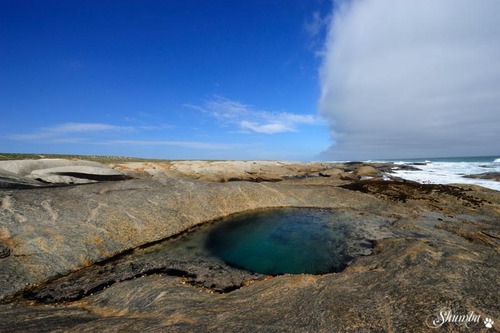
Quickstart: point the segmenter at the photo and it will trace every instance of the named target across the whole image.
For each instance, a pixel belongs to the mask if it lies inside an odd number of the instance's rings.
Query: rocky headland
[[[500,192],[476,186],[419,184],[392,177],[390,163],[299,163],[268,161],[186,161],[102,163],[63,159],[0,161],[0,332],[93,332],[97,331],[152,332],[431,332],[443,308],[457,315],[481,315],[481,322],[468,322],[476,331],[487,330],[482,321],[487,318],[500,323],[500,217]],[[162,244],[179,238],[197,226],[241,212],[276,207],[332,208],[358,228],[357,236],[373,245],[357,257],[342,272],[320,275],[307,274],[268,276],[231,267],[211,257],[157,251]],[[441,327],[450,332],[468,330],[466,323],[443,322]]]

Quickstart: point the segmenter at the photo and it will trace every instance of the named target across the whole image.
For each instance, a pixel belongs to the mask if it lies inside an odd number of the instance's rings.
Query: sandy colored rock
[[[42,186],[47,183],[52,184],[86,184],[101,181],[122,180],[127,178],[122,172],[112,169],[106,165],[95,162],[80,160],[54,159],[41,159],[37,160],[24,160],[0,161],[0,188],[26,188]]]
[[[457,314],[472,312],[500,322],[499,276],[500,258],[500,193],[477,186],[451,186],[375,180],[359,181],[357,176],[345,171],[360,169],[360,164],[339,165],[268,162],[187,162],[176,162],[149,178],[75,186],[0,191],[0,241],[7,254],[0,258],[0,332],[100,331],[233,332],[437,332],[426,325],[426,320],[437,316],[440,309],[447,307]],[[374,248],[372,254],[358,257],[343,272],[320,275],[285,275],[247,281],[237,288],[224,292],[227,281],[221,278],[218,293],[210,289],[209,279],[226,274],[225,268],[217,268],[211,276],[209,264],[201,259],[198,265],[164,257],[143,259],[137,254],[149,251],[144,245],[173,236],[202,223],[240,212],[269,207],[324,207],[346,212],[364,219],[363,229],[370,233]],[[37,287],[50,297],[51,283],[59,283],[69,295],[79,294],[79,281],[85,284],[84,294],[79,300],[48,305],[25,299]],[[260,168],[265,176],[278,175],[285,178],[280,182],[231,181],[206,181],[202,177],[217,177],[230,174],[261,177]],[[354,178],[344,181],[318,174],[336,167]],[[443,331],[465,331],[465,327],[449,323],[442,327]],[[247,277],[234,271],[228,275],[229,284]],[[115,261],[129,256],[130,261]],[[71,279],[72,274],[82,274],[76,279]],[[99,276],[108,276],[100,284]],[[486,330],[481,322],[476,328]],[[96,275],[85,275],[87,269]]]
[[[320,176],[327,177],[337,177],[341,175],[344,171],[341,169],[337,168],[334,168],[330,169],[322,170],[319,174]]]
[[[43,185],[29,177],[21,176],[11,172],[0,169],[0,188],[11,189],[20,189],[38,187]]]
[[[32,173],[33,171],[38,170],[61,167],[78,166],[86,166],[100,168],[106,168],[108,167],[100,163],[82,160],[54,159],[40,159],[36,160],[18,160],[0,161],[0,170],[4,170],[15,174],[21,176],[26,176]]]
[[[329,169],[338,164],[320,163],[304,163],[271,161],[218,161],[214,162],[210,161],[181,161],[179,162],[172,162],[170,166],[171,170],[175,170],[185,177],[202,180],[218,182],[237,181],[254,181],[258,182],[262,181],[275,182],[295,178],[320,177],[319,172],[325,170]]]
[[[30,177],[36,180],[46,183],[80,184],[85,184],[100,181],[108,181],[123,180],[127,178],[125,174],[120,171],[112,169],[103,165],[99,166],[77,165],[65,166],[35,170],[31,172]]]
[[[339,174],[341,180],[355,181],[359,179],[358,178],[354,173],[350,172],[343,172]]]
[[[363,177],[380,177],[382,174],[379,170],[371,166],[361,166],[355,171],[355,175],[360,178]]]
[[[83,186],[20,191],[3,193],[1,197],[5,209],[0,211],[0,220],[11,236],[4,242],[11,244],[14,256],[0,263],[0,299],[25,288],[29,284],[35,284],[61,274],[65,274],[94,262],[100,261],[134,247],[166,238],[198,224],[242,211],[272,207],[358,207],[361,211],[370,201],[356,202],[351,199],[341,199],[343,194],[350,191],[338,188],[298,187],[294,185],[278,186],[278,183],[263,183],[241,182],[217,183],[171,178],[154,178],[111,183],[100,183]],[[352,197],[358,196],[355,192]]]

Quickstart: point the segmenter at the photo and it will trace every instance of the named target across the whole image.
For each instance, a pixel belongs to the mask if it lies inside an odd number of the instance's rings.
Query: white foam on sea
[[[426,165],[413,165],[420,170],[416,171],[405,170],[394,170],[396,176],[409,180],[416,181],[420,183],[441,184],[471,184],[478,185],[495,190],[500,191],[500,182],[489,180],[466,178],[462,176],[466,175],[477,174],[489,172],[500,172],[500,158],[496,158],[494,162],[487,163],[475,162],[430,162],[426,161]],[[406,162],[395,162],[396,165],[411,164]]]

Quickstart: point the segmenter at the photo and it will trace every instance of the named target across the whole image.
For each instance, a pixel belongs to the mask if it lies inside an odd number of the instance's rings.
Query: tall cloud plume
[[[333,140],[332,146],[324,152],[324,157],[331,159],[358,159],[493,154],[497,153],[500,140],[500,22],[500,1],[494,0],[471,1],[466,0],[354,0],[336,3],[331,20],[320,72],[322,90],[319,105],[319,113],[329,121]]]

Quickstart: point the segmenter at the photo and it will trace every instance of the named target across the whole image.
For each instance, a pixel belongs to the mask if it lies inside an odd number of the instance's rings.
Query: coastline
[[[271,165],[276,163],[291,164],[310,164],[340,166],[347,164],[357,164],[361,163],[365,165],[386,166],[380,170],[387,173],[387,179],[398,178],[425,184],[450,184],[476,185],[500,191],[500,159],[497,155],[464,157],[440,157],[389,159],[358,161],[305,161],[241,160],[228,161],[220,160],[184,160],[139,158],[135,157],[70,155],[62,154],[32,154],[0,153],[0,161],[19,160],[62,159],[91,161],[108,165],[114,168],[121,165],[123,169],[133,170],[137,169],[148,170],[153,176],[158,165],[165,166],[187,163],[205,163],[209,164],[226,163],[262,163]],[[256,172],[254,169],[249,171]]]

